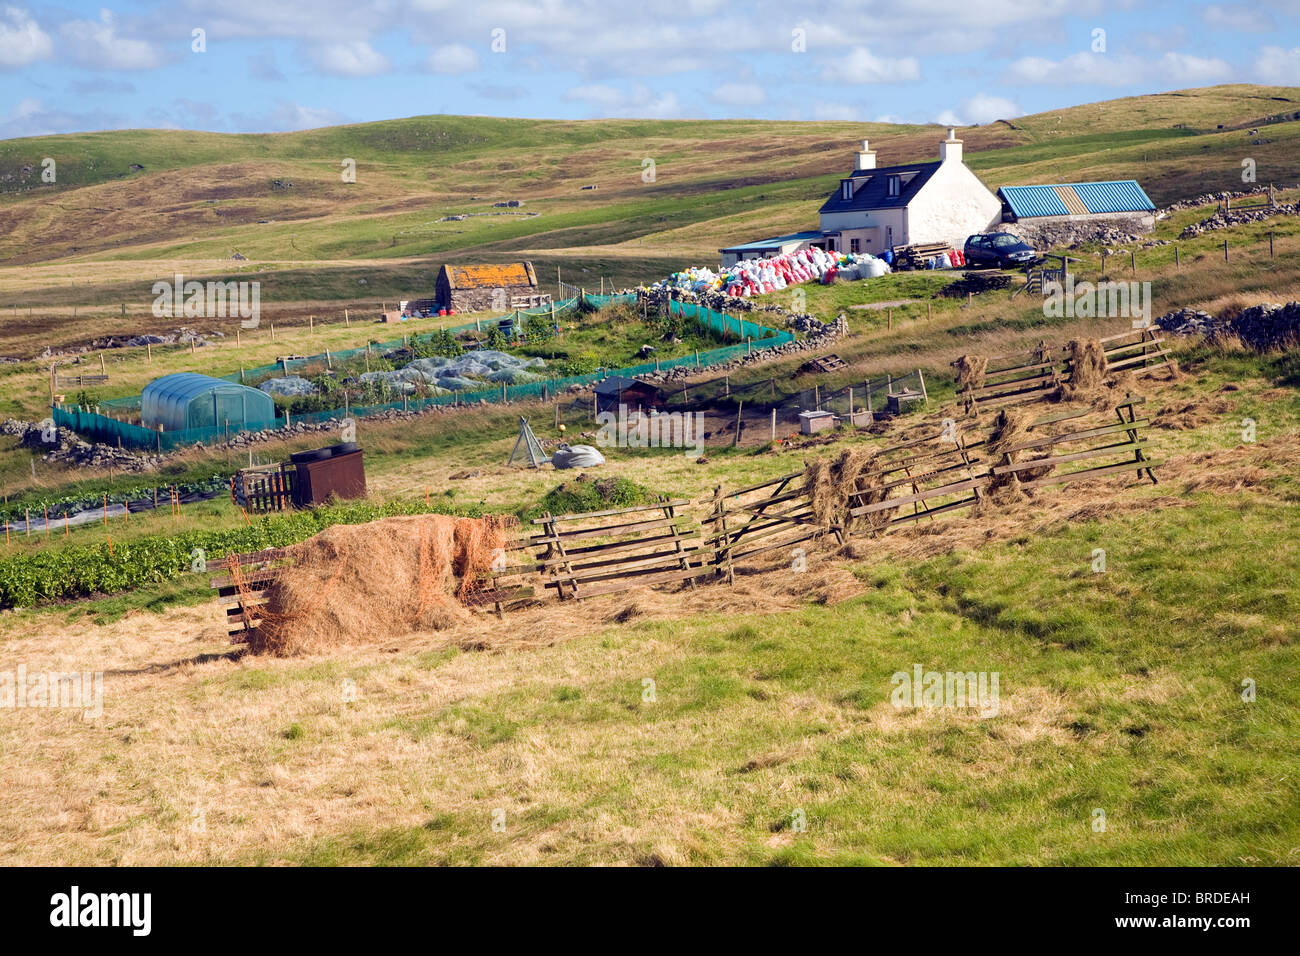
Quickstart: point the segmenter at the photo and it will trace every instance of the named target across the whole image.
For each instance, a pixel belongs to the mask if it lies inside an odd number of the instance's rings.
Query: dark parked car
[[[983,265],[1001,268],[1014,268],[1029,265],[1038,260],[1038,255],[1033,248],[1018,237],[1009,233],[974,234],[965,241],[964,254],[968,265],[975,266]]]

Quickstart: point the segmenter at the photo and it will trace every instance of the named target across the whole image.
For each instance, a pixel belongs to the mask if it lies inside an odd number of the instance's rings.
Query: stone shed
[[[530,261],[496,265],[443,265],[436,280],[435,296],[438,307],[459,312],[477,312],[482,311],[505,312],[515,309],[547,304],[551,296],[538,293],[536,274]]]

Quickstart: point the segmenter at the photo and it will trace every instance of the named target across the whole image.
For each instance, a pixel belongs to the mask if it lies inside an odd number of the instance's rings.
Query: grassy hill
[[[644,251],[690,260],[757,233],[813,222],[817,205],[850,162],[854,140],[868,136],[885,164],[934,156],[938,127],[848,123],[623,120],[553,121],[447,116],[429,116],[284,134],[236,135],[158,130],[103,132],[0,142],[0,264],[28,264],[63,259],[227,259],[236,251],[254,260],[333,260],[508,254],[595,247],[609,260]],[[1255,158],[1261,182],[1300,180],[1300,88],[1225,86],[1090,104],[961,130],[970,163],[992,188],[1009,183],[1137,176],[1158,203],[1206,191],[1240,187],[1240,159]],[[492,201],[523,199],[523,209],[443,223],[443,215],[493,212]],[[40,163],[45,156],[57,161],[58,183],[40,183]],[[341,181],[342,160],[356,160],[356,183]],[[654,182],[643,182],[642,162],[655,160]]]

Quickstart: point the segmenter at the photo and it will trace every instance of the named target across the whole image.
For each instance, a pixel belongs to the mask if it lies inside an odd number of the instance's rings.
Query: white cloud
[[[6,5],[0,18],[0,68],[20,67],[50,56],[52,49],[50,38],[30,16],[26,10]]]
[[[643,86],[638,86],[628,92],[606,84],[589,84],[571,88],[563,95],[566,100],[586,103],[594,107],[597,115],[604,116],[647,118],[674,118],[680,116],[682,111],[677,95],[672,92],[656,93]]]
[[[324,72],[342,76],[367,76],[382,73],[389,69],[390,64],[388,58],[374,49],[369,43],[363,40],[330,44],[317,48],[313,54],[313,59],[318,68]]]
[[[1255,7],[1242,4],[1234,4],[1227,6],[1212,5],[1206,8],[1203,14],[1206,24],[1212,27],[1232,30],[1240,32],[1264,32],[1273,28],[1273,20],[1266,12]]]
[[[1261,51],[1255,63],[1255,73],[1262,82],[1278,85],[1300,85],[1300,47],[1287,50],[1277,46],[1266,46]]]
[[[920,79],[919,61],[914,57],[891,58],[875,56],[865,47],[855,47],[850,53],[825,69],[822,74],[822,82],[838,84],[866,84],[916,81]]]
[[[962,101],[961,111],[967,122],[959,125],[983,124],[1002,119],[1008,119],[1022,115],[1023,112],[1016,103],[1006,98],[981,93]]]
[[[457,44],[439,46],[428,58],[427,65],[435,72],[445,74],[461,74],[478,70],[480,63],[477,52],[468,46]]]
[[[73,131],[89,131],[121,127],[123,116],[99,111],[76,113],[46,106],[41,100],[25,98],[18,102],[9,115],[0,115],[0,139],[48,135]]]
[[[622,92],[613,87],[601,84],[590,84],[570,88],[565,94],[565,99],[573,101],[583,102],[605,108],[612,108],[623,103],[625,98]]]
[[[1231,78],[1233,71],[1225,61],[1217,58],[1205,58],[1170,51],[1155,59],[1127,54],[1079,52],[1057,61],[1039,57],[1026,57],[1013,62],[1007,73],[1009,81],[1030,84],[1091,85],[1121,86],[1152,82],[1194,85],[1221,81]]]
[[[1179,83],[1185,83],[1194,85],[1222,81],[1232,78],[1233,71],[1229,64],[1219,58],[1206,58],[1174,52],[1167,52],[1161,57],[1152,79],[1165,77]]]
[[[713,101],[726,105],[741,107],[762,105],[766,100],[766,92],[760,85],[752,83],[726,83],[716,88],[713,93]]]
[[[811,114],[811,119],[830,122],[851,121],[862,121],[863,111],[860,107],[847,103],[819,103],[814,105]]]
[[[73,65],[113,70],[144,70],[160,66],[165,59],[159,50],[147,41],[125,37],[119,34],[115,14],[110,10],[101,8],[99,21],[75,20],[63,24],[59,30],[61,41],[60,55],[63,60]]]
[[[237,131],[262,132],[271,131],[297,131],[341,124],[349,120],[332,109],[312,107],[282,99],[269,112],[257,114],[234,113],[230,115],[228,126]]]

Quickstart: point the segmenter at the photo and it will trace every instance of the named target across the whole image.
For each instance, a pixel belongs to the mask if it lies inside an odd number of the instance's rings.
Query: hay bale
[[[461,602],[478,586],[505,542],[506,531],[514,519],[498,517],[471,518],[437,515],[388,518],[360,525],[336,525],[289,549],[289,561],[269,587],[263,623],[249,639],[250,651],[284,656],[343,644],[387,640],[414,630],[440,630],[468,619],[469,613]]]
[[[983,386],[985,380],[988,361],[987,357],[972,355],[962,355],[953,363],[956,369],[956,388],[958,392],[971,388],[979,388]]]
[[[1067,401],[1082,401],[1094,397],[1104,389],[1107,364],[1103,346],[1098,338],[1072,339],[1066,346],[1066,351],[1069,358],[1071,370],[1068,380],[1059,387],[1059,399]]]

